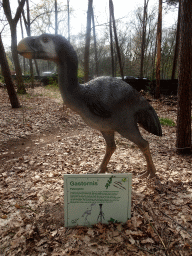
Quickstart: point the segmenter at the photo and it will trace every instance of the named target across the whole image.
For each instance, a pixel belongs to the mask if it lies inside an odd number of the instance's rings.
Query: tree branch
[[[47,11],[45,12],[40,14],[35,17],[30,23],[31,24],[38,18],[43,15],[46,14],[54,12],[52,11]]]
[[[17,10],[16,14],[14,18],[14,23],[15,21],[16,25],[21,15],[21,13],[22,11],[26,0],[21,0],[21,2],[20,2],[18,7]]]
[[[10,25],[12,22],[12,17],[10,5],[9,1],[5,0],[3,0],[3,3],[2,3],[5,14]]]

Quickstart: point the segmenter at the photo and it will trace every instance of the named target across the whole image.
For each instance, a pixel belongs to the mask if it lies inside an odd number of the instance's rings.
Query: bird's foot
[[[91,173],[96,174],[102,174],[107,172],[108,168],[107,167],[103,168],[99,167],[99,168]]]
[[[143,172],[142,171],[141,175],[138,176],[141,178],[152,178],[156,177],[156,176],[155,172],[157,171],[152,170],[148,170]]]

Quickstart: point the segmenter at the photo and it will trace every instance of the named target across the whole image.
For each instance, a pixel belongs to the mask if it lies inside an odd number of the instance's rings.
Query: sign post
[[[64,174],[64,201],[65,223],[65,227],[84,226],[90,226],[100,222],[101,223],[117,222],[121,222],[125,223],[131,216],[131,184],[132,174],[87,174],[82,175]]]

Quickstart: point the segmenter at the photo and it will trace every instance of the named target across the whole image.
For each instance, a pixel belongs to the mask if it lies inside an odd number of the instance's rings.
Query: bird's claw
[[[140,173],[142,174],[138,176],[141,178],[152,178],[156,177],[156,175],[154,171],[152,171],[147,170],[147,171],[142,172],[144,173]]]
[[[107,172],[108,168],[106,167],[107,168],[103,168],[99,167],[98,169],[92,172],[92,174],[102,174]]]

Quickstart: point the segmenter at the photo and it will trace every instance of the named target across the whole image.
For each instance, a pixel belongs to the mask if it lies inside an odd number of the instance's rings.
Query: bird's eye
[[[43,37],[42,41],[45,43],[48,43],[49,42],[49,38],[47,37]]]

